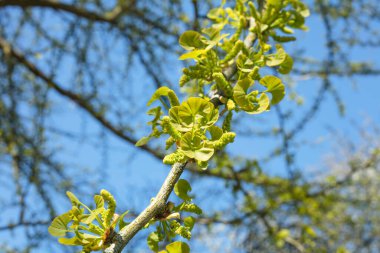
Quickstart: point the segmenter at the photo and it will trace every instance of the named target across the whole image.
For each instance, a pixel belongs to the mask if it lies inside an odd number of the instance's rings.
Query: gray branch
[[[153,218],[163,210],[171,193],[173,190],[175,184],[178,180],[183,172],[187,163],[177,163],[172,166],[172,168],[170,172],[158,193],[154,199],[147,208],[134,219],[130,224],[125,227],[114,237],[113,241],[104,251],[104,253],[120,253],[123,249],[134,236],[140,230]]]

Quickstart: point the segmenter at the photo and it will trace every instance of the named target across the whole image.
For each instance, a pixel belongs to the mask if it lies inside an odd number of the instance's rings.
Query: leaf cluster
[[[73,193],[67,191],[67,195],[71,202],[72,206],[71,210],[55,218],[52,222],[48,229],[49,233],[55,237],[59,237],[58,241],[63,245],[76,246],[82,246],[82,252],[85,253],[93,251],[100,250],[109,243],[111,239],[115,234],[115,230],[117,226],[121,229],[128,224],[123,219],[128,212],[128,211],[120,215],[115,214],[116,204],[114,197],[107,190],[101,190],[100,195],[94,195],[95,208],[93,210],[79,200]],[[68,238],[66,234],[71,234],[73,237]]]
[[[219,112],[211,102],[205,98],[191,97],[187,100],[179,104],[178,99],[174,92],[167,87],[160,87],[153,95],[148,104],[149,105],[156,100],[163,96],[168,97],[170,102],[170,108],[167,116],[163,116],[161,107],[156,107],[154,110],[156,113],[153,120],[150,124],[152,125],[152,134],[140,140],[136,145],[144,145],[150,138],[159,137],[164,134],[169,136],[166,147],[168,150],[175,144],[177,148],[173,153],[167,155],[163,160],[165,164],[173,164],[177,162],[184,162],[190,159],[195,160],[201,168],[207,167],[207,162],[212,156],[216,150],[224,148],[229,143],[233,142],[235,135],[233,132],[225,131],[221,128],[215,125],[219,118]],[[171,99],[169,96],[171,93]]]
[[[166,209],[160,216],[153,219],[147,224],[146,228],[156,223],[157,223],[156,230],[149,235],[147,239],[147,243],[150,249],[155,252],[159,252],[159,243],[165,241],[171,242],[175,237],[179,236],[190,241],[191,237],[191,231],[194,227],[195,219],[193,216],[188,216],[182,220],[180,213],[191,213],[199,215],[203,211],[196,204],[192,203],[192,198],[189,194],[191,187],[189,183],[184,179],[180,179],[175,185],[174,190],[175,194],[183,201],[176,206],[172,202],[168,202]],[[161,251],[158,253],[185,253],[190,252],[189,246],[184,242],[176,241],[166,246],[166,250]]]

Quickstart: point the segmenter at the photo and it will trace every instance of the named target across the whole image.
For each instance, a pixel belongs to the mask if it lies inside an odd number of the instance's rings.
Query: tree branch
[[[111,9],[102,13],[89,10],[74,5],[52,0],[0,0],[0,8],[10,6],[24,8],[30,8],[37,7],[55,10],[56,11],[61,11],[72,14],[76,16],[97,22],[110,24],[122,30],[126,28],[118,22],[119,18],[127,14],[130,16],[136,17],[146,24],[150,25],[166,34],[173,34],[173,32],[169,30],[167,26],[159,24],[158,20],[151,19],[146,17],[145,13],[138,9],[132,4],[117,4]]]
[[[41,7],[64,11],[75,15],[81,17],[95,21],[102,22],[110,23],[114,23],[119,15],[121,14],[123,10],[120,6],[116,6],[114,10],[110,12],[110,15],[104,15],[91,11],[80,8],[73,5],[51,0],[0,0],[0,8],[2,7],[13,6],[25,8],[32,7]]]
[[[114,237],[113,242],[103,251],[106,253],[120,253],[122,250],[135,235],[138,231],[142,229],[148,222],[164,208],[176,182],[177,182],[184,170],[187,163],[178,163],[174,164],[166,179],[158,193],[154,199],[147,208],[136,217],[130,224],[125,227]]]
[[[23,227],[32,227],[41,226],[45,226],[51,223],[51,221],[49,220],[44,220],[40,221],[20,221],[16,223],[11,223],[7,225],[1,226],[0,227],[0,231],[9,230],[13,230],[22,226]]]

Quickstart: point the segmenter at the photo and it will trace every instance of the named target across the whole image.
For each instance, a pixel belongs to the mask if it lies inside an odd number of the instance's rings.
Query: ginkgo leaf
[[[72,246],[81,245],[83,244],[81,240],[76,237],[71,237],[73,238],[60,238],[58,239],[59,243],[64,244],[62,245]]]
[[[179,106],[172,107],[169,111],[170,120],[174,127],[179,131],[186,132],[191,130],[194,128],[206,128],[214,124],[218,119],[218,110],[214,108],[214,105],[206,100],[201,98],[195,98],[190,98]]]
[[[278,78],[274,76],[266,76],[261,79],[260,80],[260,84],[266,87],[268,89],[265,91],[271,93],[272,96],[271,103],[273,105],[277,104],[284,98],[285,94],[285,87],[281,80],[281,79]]]
[[[265,61],[266,65],[270,67],[277,66],[281,65],[286,59],[287,55],[283,48],[281,47],[277,47],[277,51],[275,54],[271,54],[267,56]]]
[[[208,45],[205,50],[207,51],[211,49],[215,46],[223,39],[229,36],[229,34],[223,34],[221,35],[220,35],[214,38],[213,39],[206,42]]]
[[[247,96],[247,92],[249,88],[252,84],[252,80],[248,79],[243,79],[239,81],[238,81],[234,88],[233,96],[236,103],[240,107],[244,110],[252,110],[251,102],[248,100]]]
[[[147,243],[149,247],[152,251],[157,252],[159,249],[159,247],[158,243],[160,242],[159,238],[159,234],[158,236],[157,232],[152,232],[152,234],[151,232],[147,238]]]
[[[273,7],[277,8],[281,7],[281,5],[283,1],[281,0],[269,0],[266,2],[270,5],[275,6]]]
[[[270,100],[268,96],[264,93],[262,93],[257,100],[257,104],[256,102],[254,110],[250,111],[245,111],[249,114],[258,114],[263,112],[267,110],[270,106]]]
[[[209,40],[214,40],[214,39],[219,37],[220,35],[220,29],[216,29],[215,27],[208,27],[203,29],[202,28],[202,33],[209,37],[211,39]]]
[[[214,125],[210,127],[209,126],[208,130],[211,136],[211,140],[216,140],[220,139],[221,135],[222,137],[223,131],[220,127]]]
[[[118,217],[119,230],[123,229],[125,226],[129,224],[129,222],[125,222],[124,219],[125,215],[126,215],[130,212],[128,211],[125,212]]]
[[[278,72],[282,74],[286,74],[290,73],[291,69],[292,71],[293,65],[293,59],[288,55],[286,55],[286,59],[285,60],[280,66],[278,70]]]
[[[201,34],[195,31],[192,31],[190,30],[185,32],[180,36],[179,41],[179,43],[184,49],[189,50],[200,49],[205,47],[205,43],[202,41],[204,38]]]
[[[166,250],[161,251],[158,253],[190,253],[190,249],[188,245],[185,242],[177,241],[166,246]]]
[[[181,104],[178,111],[178,115],[182,123],[186,125],[191,128],[196,124],[200,124],[198,123],[205,124],[199,127],[206,126],[211,126],[217,121],[218,117],[217,111],[212,103],[205,100],[206,99],[191,97],[186,101]]]
[[[208,161],[212,157],[214,153],[214,149],[211,145],[207,146],[206,145],[200,149],[199,149],[194,152],[194,158],[199,161]]]
[[[193,229],[195,222],[196,221],[194,217],[190,216],[188,218],[187,216],[184,220],[184,226],[189,228],[190,232]]]
[[[252,81],[249,79],[244,79],[239,81],[238,81],[234,88],[234,97],[235,101],[239,106],[240,108],[249,114],[257,114],[261,113],[265,111],[269,108],[270,102],[269,97],[264,93],[261,94],[258,98],[256,97],[259,93],[257,90],[247,94],[248,90],[252,84]]]
[[[94,196],[94,200],[96,207],[96,209],[103,208],[104,206],[104,200],[101,195],[96,195]]]
[[[93,222],[93,220],[95,220],[100,213],[101,215],[101,212],[105,209],[102,207],[100,208],[99,208],[95,210],[91,211],[90,215],[85,219],[82,222],[82,223],[87,224],[89,224]]]
[[[183,54],[179,57],[179,60],[194,59],[198,59],[201,55],[206,53],[207,51],[203,49],[201,50],[196,50]]]
[[[224,9],[222,8],[215,8],[213,9],[212,9],[208,12],[207,17],[212,20],[216,20],[220,18],[225,16],[226,13]]]
[[[191,199],[191,197],[187,194],[191,191],[191,187],[187,180],[181,179],[175,184],[174,189],[174,191],[177,196],[185,201],[190,201]]]
[[[188,132],[182,136],[180,143],[181,149],[182,151],[187,157],[195,159],[201,161],[207,161],[211,158],[214,153],[214,149],[213,149],[212,145],[206,143],[202,141],[202,139],[196,134],[190,133],[192,132]]]
[[[54,219],[48,229],[49,233],[53,236],[58,237],[62,237],[66,235],[66,233],[70,231],[68,227],[69,222],[70,224],[71,218],[71,211],[68,212],[63,214],[55,218]]]

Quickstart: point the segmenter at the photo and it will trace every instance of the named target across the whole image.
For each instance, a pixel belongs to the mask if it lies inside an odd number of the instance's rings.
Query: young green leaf
[[[190,31],[187,31],[182,34],[179,39],[179,44],[185,49],[190,51],[191,50],[204,48],[205,47],[205,43],[203,43],[204,37],[199,33],[195,31]]]
[[[102,213],[104,209],[103,207],[92,211],[88,217],[82,221],[82,223],[87,224],[87,225],[91,223],[97,218],[100,213],[101,215],[101,211]]]
[[[270,100],[266,94],[261,94],[259,98],[257,99],[256,97],[258,93],[258,91],[254,91],[248,94],[247,93],[249,88],[252,84],[252,80],[248,79],[244,79],[239,81],[238,81],[234,88],[234,99],[236,103],[241,109],[245,111],[249,114],[258,114],[263,112],[267,110],[270,104]]]
[[[202,55],[206,53],[208,51],[201,49],[203,50],[196,50],[186,53],[182,54],[179,58],[179,60],[183,60],[192,59],[196,60]]]
[[[125,212],[119,216],[118,221],[119,226],[119,230],[123,229],[125,226],[129,224],[129,222],[125,222],[124,219],[125,215],[129,213],[129,211],[127,211]]]
[[[166,250],[161,251],[158,253],[190,253],[190,249],[188,245],[185,243],[180,241],[176,241],[166,246]]]
[[[54,219],[48,229],[49,233],[53,236],[57,237],[61,237],[65,236],[67,232],[69,232],[68,224],[70,223],[71,219],[71,211],[68,212],[63,214],[55,218]]]
[[[103,208],[104,206],[104,200],[101,195],[96,195],[94,196],[94,200],[96,207],[96,209]]]
[[[149,247],[152,251],[157,252],[159,249],[159,245],[158,245],[160,241],[157,232],[152,232],[152,234],[151,232],[147,238],[147,243]]]
[[[59,243],[65,245],[70,246],[83,245],[82,240],[81,240],[76,237],[71,237],[73,238],[60,238],[58,239]]]
[[[278,72],[282,74],[286,74],[290,73],[291,69],[292,71],[293,65],[293,59],[288,55],[287,55],[285,60],[280,66],[278,70]]]
[[[184,226],[189,228],[190,232],[193,228],[195,223],[195,218],[191,216],[187,217],[184,220]]]
[[[266,57],[266,65],[270,67],[277,66],[281,65],[286,59],[287,54],[286,53],[282,47],[277,47],[277,51],[275,54],[271,54],[267,56]]]
[[[188,132],[182,136],[180,143],[181,149],[182,151],[187,157],[195,159],[199,161],[207,161],[211,158],[214,153],[214,149],[213,149],[212,145],[208,144],[202,140],[199,136],[190,132]]]
[[[175,184],[174,189],[174,191],[177,196],[185,201],[191,201],[191,197],[187,194],[191,191],[191,187],[187,180],[181,179]]]
[[[198,214],[198,215],[202,214],[202,209],[195,204],[193,203],[185,203],[185,202],[183,203],[176,208],[179,211],[187,212],[192,213]]]
[[[214,108],[213,104],[204,99],[200,98],[191,97],[186,101],[179,106],[172,107],[169,111],[169,116],[172,124],[178,131],[185,132],[192,130],[194,128],[206,128],[214,124],[218,119],[218,110]]]
[[[261,79],[260,80],[260,84],[266,87],[267,88],[266,92],[268,92],[272,94],[271,104],[273,105],[277,104],[284,98],[285,94],[285,87],[281,80],[281,79],[278,78],[274,76],[266,76]]]
[[[220,139],[221,135],[222,137],[223,131],[220,127],[214,125],[210,127],[209,126],[208,130],[211,136],[211,140],[216,140]]]

